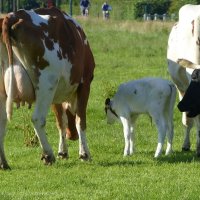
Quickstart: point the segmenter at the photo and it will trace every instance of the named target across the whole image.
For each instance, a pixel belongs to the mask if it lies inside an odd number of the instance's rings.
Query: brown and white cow
[[[7,55],[9,62],[9,78],[8,90],[0,93],[0,104],[1,108],[0,127],[0,164],[1,168],[5,169],[9,168],[4,152],[4,141],[6,121],[6,115],[9,120],[12,115],[12,103],[14,100],[14,93],[16,85],[14,69],[14,56],[16,56],[23,65],[33,87],[34,97],[31,101],[35,101],[35,105],[34,112],[32,116],[32,120],[35,132],[39,139],[43,152],[42,158],[46,164],[50,164],[55,161],[55,157],[51,147],[47,139],[45,130],[46,118],[51,103],[56,116],[60,137],[58,154],[62,156],[68,156],[67,146],[65,141],[66,127],[66,113],[70,120],[68,127],[68,131],[78,132],[79,140],[79,154],[81,159],[86,160],[90,159],[90,153],[87,145],[85,132],[86,128],[86,109],[90,91],[90,85],[93,78],[93,73],[95,65],[93,56],[87,39],[80,25],[70,17],[56,8],[47,9],[43,8],[29,11],[23,10],[8,14],[5,18],[0,19],[2,37],[7,49]],[[64,112],[63,107],[68,112]],[[23,98],[21,101],[25,101]]]
[[[169,72],[173,81],[176,85],[179,93],[179,99],[182,99],[189,85],[191,78],[191,74],[194,70],[190,68],[183,68],[178,60],[181,58],[185,59],[197,64],[200,64],[200,52],[199,48],[200,42],[200,5],[184,5],[179,11],[179,20],[173,27],[170,33],[168,41],[168,47],[167,54],[168,66]],[[182,122],[185,128],[185,137],[184,142],[182,148],[184,150],[190,150],[191,143],[190,142],[190,131],[193,126],[193,119],[187,116],[186,112],[183,112],[182,118]],[[198,128],[197,131],[197,155],[200,156],[200,143],[198,142],[200,138]],[[196,122],[199,123],[198,118],[196,118]]]

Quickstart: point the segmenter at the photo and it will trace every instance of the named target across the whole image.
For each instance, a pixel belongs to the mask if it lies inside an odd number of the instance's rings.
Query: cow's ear
[[[199,74],[200,70],[199,69],[195,69],[192,74],[191,76],[192,80],[197,81],[199,80]]]
[[[200,81],[200,69],[196,69],[198,70],[197,75],[197,79],[199,83]]]
[[[110,98],[107,98],[105,101],[105,105],[110,105]]]

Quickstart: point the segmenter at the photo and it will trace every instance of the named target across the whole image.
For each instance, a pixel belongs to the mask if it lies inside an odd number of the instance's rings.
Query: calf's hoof
[[[58,154],[58,158],[63,159],[68,159],[69,158],[68,153],[60,152]]]
[[[89,155],[85,153],[84,154],[80,154],[79,156],[79,160],[80,159],[83,161],[91,161],[91,159]]]
[[[52,165],[55,161],[55,157],[52,155],[42,154],[41,159],[44,163],[46,165]]]

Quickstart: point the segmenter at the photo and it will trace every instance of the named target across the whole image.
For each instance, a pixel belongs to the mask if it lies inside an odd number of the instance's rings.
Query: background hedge
[[[152,15],[156,14],[160,15],[167,14],[168,16],[173,14],[177,18],[178,14],[178,10],[185,4],[200,4],[200,0],[106,0],[112,6],[111,17],[115,19],[141,19],[145,13]],[[18,2],[20,8],[24,8],[28,9],[38,7],[43,5],[46,0],[0,0],[0,2],[3,2],[3,12],[7,12],[13,10],[13,1]],[[101,6],[105,0],[91,0],[90,15],[93,16],[101,16]],[[70,0],[54,0],[57,6],[69,13],[70,9],[69,8]],[[80,0],[71,0],[73,7],[73,15],[80,15],[80,11],[79,4]]]

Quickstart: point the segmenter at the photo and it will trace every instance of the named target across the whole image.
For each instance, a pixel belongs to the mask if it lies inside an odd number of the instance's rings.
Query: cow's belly
[[[78,84],[74,84],[72,85],[62,77],[59,82],[53,99],[53,103],[58,103],[69,102],[73,102],[76,97],[76,93],[78,86]]]

